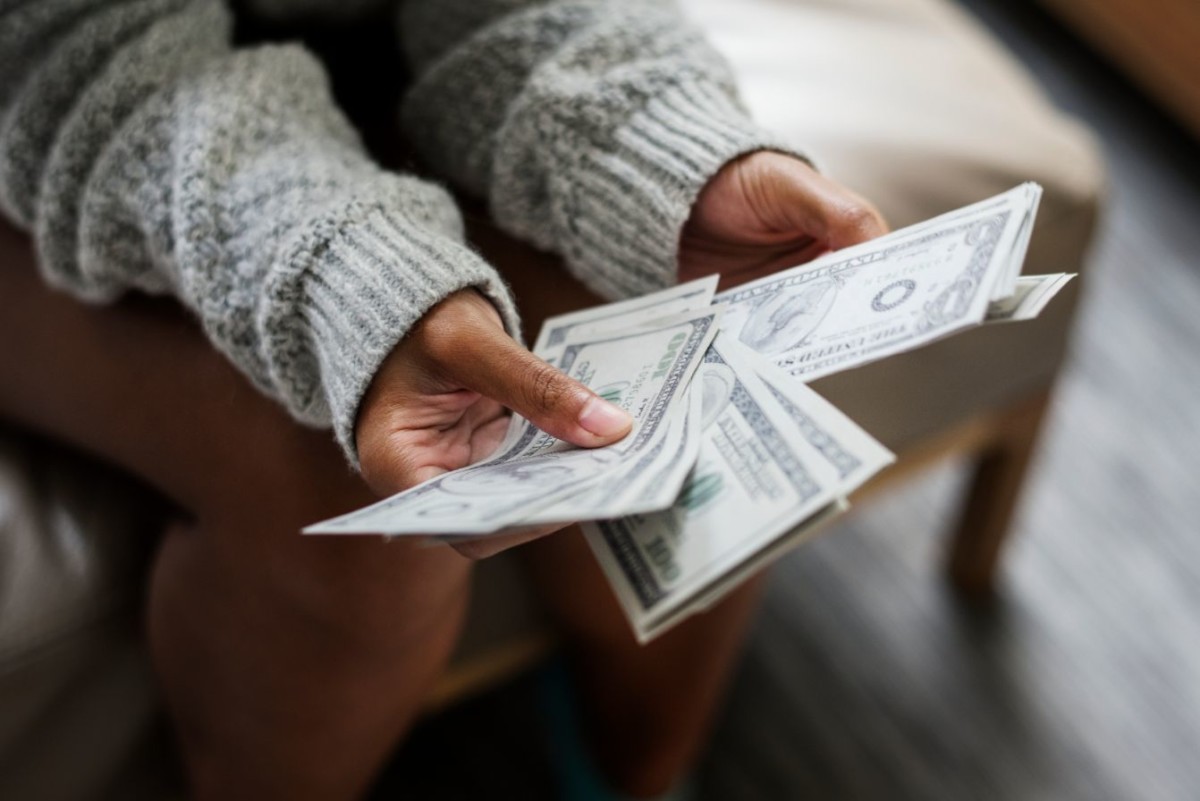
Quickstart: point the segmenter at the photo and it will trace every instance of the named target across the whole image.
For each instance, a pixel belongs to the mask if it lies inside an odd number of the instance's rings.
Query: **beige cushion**
[[[682,6],[732,64],[749,109],[760,122],[784,134],[812,155],[819,167],[876,203],[894,226],[904,226],[1034,179],[1045,189],[1025,273],[1078,271],[1093,228],[1104,175],[1094,140],[1080,125],[1053,109],[1030,76],[988,33],[956,6],[936,0],[681,0]],[[901,451],[985,409],[994,408],[1049,384],[1065,353],[1070,319],[1079,288],[1076,283],[1039,321],[970,332],[921,350],[816,382],[815,387],[891,447]]]
[[[1051,110],[1025,73],[954,7],[935,0],[682,0],[686,11],[704,26],[735,66],[753,114],[810,151],[821,167],[875,201],[895,225],[906,224],[1032,179],[1047,189],[1026,272],[1077,270],[1091,232],[1102,174],[1092,141],[1078,126]],[[96,469],[50,452],[30,452],[26,439],[0,440],[0,704],[0,798],[87,798],[118,770],[138,736],[148,731],[150,692],[130,610],[140,593],[134,516],[128,516],[131,492],[89,479]],[[899,358],[823,380],[818,387],[893,448],[903,449],[978,411],[1018,397],[1051,381],[1063,353],[1072,298],[1067,297],[1038,322],[973,332]],[[467,654],[534,625],[527,599],[518,597],[510,559],[486,563],[479,575],[486,608],[474,612],[462,649]]]
[[[928,0],[681,0],[681,6],[731,62],[750,111],[760,123],[791,137],[826,172],[873,200],[897,228],[995,193],[1029,178],[1047,187],[1047,217],[1057,217],[1061,204],[1092,205],[1103,175],[1093,141],[1080,126],[1051,107],[1031,77],[975,21],[951,3]]]

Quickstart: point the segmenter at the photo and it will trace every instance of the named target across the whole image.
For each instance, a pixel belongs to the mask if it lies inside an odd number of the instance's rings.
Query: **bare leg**
[[[715,714],[761,592],[762,578],[753,580],[707,612],[687,620],[648,645],[638,645],[579,529],[572,528],[524,547],[529,566],[550,609],[565,634],[585,718],[586,734],[602,770],[618,790],[633,796],[652,797],[666,792],[691,768],[707,740]]]
[[[0,226],[0,415],[98,454],[145,478],[177,503],[186,515],[166,533],[154,566],[149,599],[149,628],[154,661],[175,719],[196,798],[349,799],[361,793],[409,723],[453,646],[466,600],[470,564],[446,548],[414,548],[373,539],[332,540],[300,537],[300,526],[371,500],[326,433],[304,430],[250,387],[170,304],[130,303],[118,308],[89,309],[41,287],[24,242]]]

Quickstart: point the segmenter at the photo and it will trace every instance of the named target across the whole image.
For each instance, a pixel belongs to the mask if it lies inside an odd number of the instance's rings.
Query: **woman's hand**
[[[544,362],[508,336],[493,305],[474,290],[464,290],[449,297],[429,311],[388,356],[365,395],[356,426],[356,441],[363,477],[376,493],[389,495],[489,456],[503,439],[510,408],[553,436],[583,447],[607,446],[625,436],[633,424],[628,414]],[[811,259],[824,252],[861,242],[886,232],[886,225],[874,207],[793,157],[762,150],[727,164],[702,191],[682,235],[679,258],[680,281],[721,272],[723,285],[741,283]],[[467,556],[479,559],[555,530],[549,529],[496,538],[485,538],[454,546]]]
[[[888,228],[878,210],[856,194],[820,174],[800,159],[772,151],[758,151],[728,163],[701,192],[681,236],[678,269],[681,282],[720,272],[722,288],[750,281],[810,260],[826,252],[856,244],[886,233]]]
[[[499,314],[488,300],[472,289],[452,295],[430,310],[394,349],[375,376],[362,402],[355,432],[362,473],[369,486],[380,495],[391,495],[445,472],[469,465],[491,454],[501,442],[508,423],[506,408],[521,414],[540,429],[582,448],[609,445],[627,435],[633,423],[628,414],[530,353],[505,332]],[[554,528],[514,536],[485,539],[457,546],[464,555],[479,559],[550,531]]]

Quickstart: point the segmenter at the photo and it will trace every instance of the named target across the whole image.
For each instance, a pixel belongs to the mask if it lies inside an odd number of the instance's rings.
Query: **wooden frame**
[[[1100,51],[1138,85],[1177,117],[1195,136],[1200,137],[1200,48],[1195,47],[1200,38],[1200,5],[1193,0],[1039,0],[1044,6]]]

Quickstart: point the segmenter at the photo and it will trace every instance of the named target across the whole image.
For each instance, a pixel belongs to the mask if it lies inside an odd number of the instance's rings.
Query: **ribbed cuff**
[[[353,465],[359,467],[353,431],[359,405],[374,374],[397,343],[430,308],[457,290],[475,287],[494,303],[510,335],[519,336],[520,322],[508,289],[495,271],[461,241],[423,220],[418,220],[390,209],[373,208],[331,238],[306,280],[306,314],[336,437]]]
[[[775,150],[807,160],[797,149],[754,124],[723,89],[713,86],[689,83],[660,91],[616,132],[613,148],[586,153],[572,182],[572,225],[562,251],[573,273],[595,291],[608,298],[628,297],[654,291],[676,283],[680,233],[701,190],[731,159],[759,150]]]

